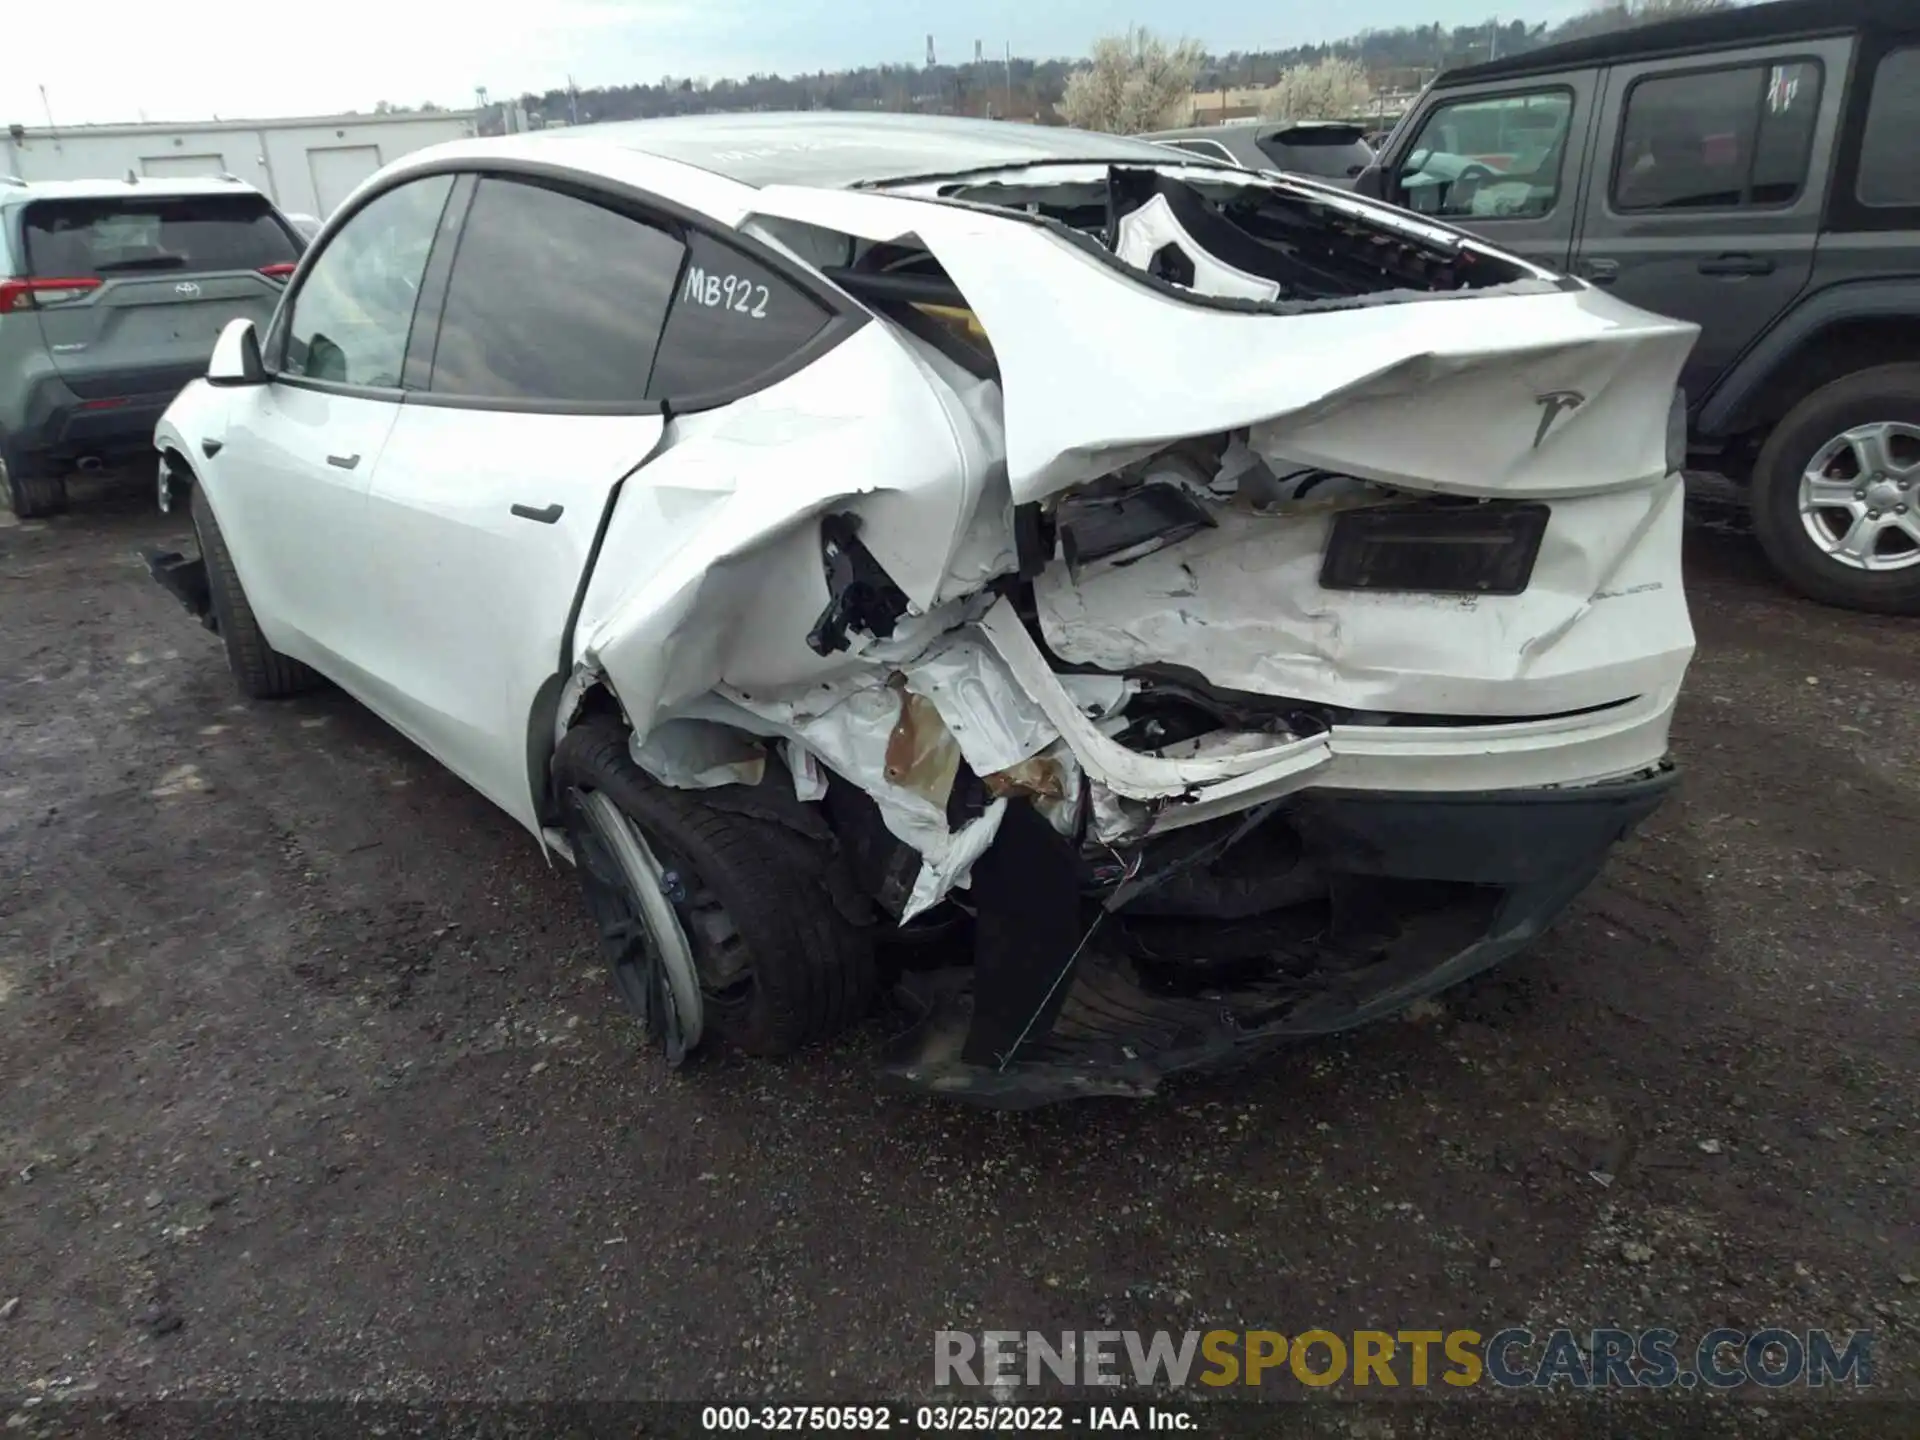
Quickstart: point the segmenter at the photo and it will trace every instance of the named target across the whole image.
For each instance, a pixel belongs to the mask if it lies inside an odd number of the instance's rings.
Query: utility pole
[[[1012,119],[1012,91],[1013,87],[1011,67],[1011,46],[1009,40],[1004,45],[1006,108],[1004,114],[1007,119]]]
[[[567,78],[567,84],[569,100],[569,124],[577,126],[579,122],[578,103],[578,90],[573,78],[570,73]]]
[[[1497,15],[1490,23],[1490,60],[1497,60],[1498,56],[1499,30],[1499,21]]]

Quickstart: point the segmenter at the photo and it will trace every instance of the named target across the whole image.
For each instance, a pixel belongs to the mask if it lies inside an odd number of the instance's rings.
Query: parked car
[[[305,243],[262,193],[237,180],[0,181],[0,480],[14,512],[23,518],[47,515],[66,507],[66,477],[73,468],[150,452],[154,423],[183,385],[203,375],[218,334],[235,317],[266,323]]]
[[[1781,0],[1544,49],[1441,76],[1361,187],[1579,277],[1639,306],[1700,324],[1703,337],[1685,371],[1693,462],[1748,485],[1756,535],[1782,576],[1808,597],[1858,609],[1920,614],[1920,171],[1910,152],[1920,121],[1920,10],[1907,0]]]
[[[1171,148],[1255,170],[1306,175],[1349,189],[1374,159],[1373,149],[1366,143],[1364,126],[1334,121],[1301,121],[1248,124],[1234,123],[1157,132],[1139,137]]]
[[[929,1018],[886,1072],[900,1083],[1004,1104],[1149,1089],[1163,1071],[1234,1063],[1288,1038],[1358,1025],[1512,954],[1534,938],[1670,786],[1666,731],[1693,642],[1681,585],[1676,380],[1694,334],[1485,244],[1323,186],[1203,163],[1127,138],[955,119],[822,114],[689,117],[466,142],[408,156],[361,190],[303,261],[264,336],[238,319],[158,426],[162,506],[188,503],[199,553],[151,556],[156,576],[218,632],[244,694],[282,696],[331,678],[577,864],[617,985],[675,1060],[714,1033],[754,1053],[781,1053],[856,1020],[879,984],[876,946],[933,923],[972,929],[973,963],[918,979]]]

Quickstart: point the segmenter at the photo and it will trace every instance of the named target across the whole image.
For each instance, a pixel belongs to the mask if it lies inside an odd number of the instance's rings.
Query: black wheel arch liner
[[[1805,295],[1761,336],[1709,392],[1692,425],[1696,437],[1712,440],[1729,439],[1752,427],[1752,407],[1772,379],[1821,335],[1839,325],[1856,320],[1910,320],[1916,324],[1916,358],[1920,358],[1920,275],[1844,282]]]

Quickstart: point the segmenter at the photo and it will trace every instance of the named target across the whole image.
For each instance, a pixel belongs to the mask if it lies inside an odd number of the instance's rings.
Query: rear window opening
[[[1288,307],[1349,301],[1396,292],[1436,294],[1477,291],[1538,277],[1532,271],[1479,248],[1388,226],[1329,201],[1222,174],[1219,178],[1170,174],[1157,168],[1112,166],[1103,180],[961,182],[942,187],[941,198],[1019,211],[1067,227],[1148,280],[1209,299]]]
[[[965,297],[932,254],[916,246],[876,244],[864,248],[851,266],[827,266],[823,272],[835,283],[980,378],[998,380],[998,365],[985,330]]]
[[[276,216],[267,200],[256,194],[211,194],[190,196],[122,197],[39,201],[27,206],[23,224],[27,273],[30,278],[105,278],[143,273],[202,273],[292,267],[300,257],[301,244]]]

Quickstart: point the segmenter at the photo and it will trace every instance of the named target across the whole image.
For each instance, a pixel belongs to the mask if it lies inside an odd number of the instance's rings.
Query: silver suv
[[[127,179],[32,183],[0,178],[0,479],[15,514],[33,518],[65,508],[67,474],[75,468],[150,450],[154,423],[183,386],[204,373],[219,331],[233,318],[249,318],[264,327],[306,242],[264,195],[242,182],[211,179],[157,181]]]

